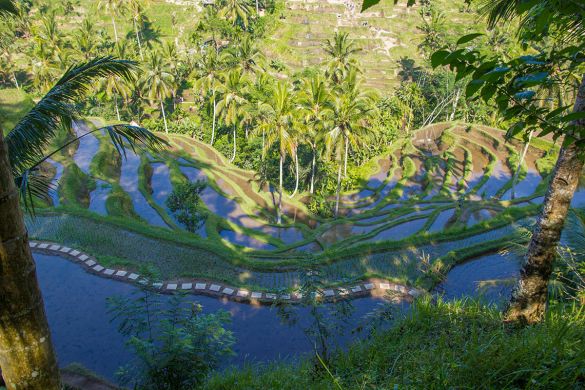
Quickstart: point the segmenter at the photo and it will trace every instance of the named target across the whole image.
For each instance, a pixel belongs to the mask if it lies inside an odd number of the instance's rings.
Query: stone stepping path
[[[226,285],[225,283],[194,279],[190,280],[155,282],[150,281],[137,273],[126,270],[108,268],[98,263],[96,259],[82,251],[50,242],[38,241],[29,241],[31,250],[61,257],[79,264],[88,272],[104,277],[130,283],[137,283],[148,286],[162,293],[184,292],[188,293],[218,297],[244,303],[251,303],[270,304],[275,302],[284,303],[299,303],[302,298],[302,294],[277,292],[257,291]],[[391,293],[391,297],[393,301],[411,300],[423,293],[421,290],[384,280],[367,280],[359,283],[353,283],[349,285],[326,288],[320,291],[321,298],[325,300],[350,299],[372,295],[381,296]]]

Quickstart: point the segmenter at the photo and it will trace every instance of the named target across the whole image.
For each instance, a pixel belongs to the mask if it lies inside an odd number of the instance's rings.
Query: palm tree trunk
[[[455,117],[459,99],[460,99],[461,91],[461,90],[459,87],[457,90],[456,96],[453,103],[452,112],[450,116],[450,121],[453,121]]]
[[[257,16],[259,13],[259,4],[258,0],[255,0],[256,12]]]
[[[213,111],[212,128],[212,132],[210,145],[213,145],[215,136],[216,118],[216,99],[215,90],[211,93],[213,93]]]
[[[121,121],[121,119],[118,104],[117,94],[114,93],[114,97],[116,112],[118,121]]]
[[[312,163],[311,172],[310,191],[311,195],[312,194],[314,193],[314,182],[316,166],[316,151],[314,147],[313,150]]]
[[[161,111],[162,112],[165,129],[166,134],[168,134],[168,128],[167,124],[166,115],[164,108],[163,100],[159,95]]]
[[[284,160],[282,151],[281,153],[280,151],[279,168],[279,199],[277,211],[277,224],[281,224],[282,220],[281,214],[282,206],[283,183],[283,164]]]
[[[347,167],[348,153],[349,143],[347,137],[344,137],[345,145],[344,164],[344,177],[347,177]]]
[[[23,215],[19,203],[19,197],[10,168],[7,149],[0,130],[0,221],[0,294],[0,366],[8,389],[54,390],[61,389],[60,376],[55,356],[40,289],[37,282],[35,266],[29,247],[28,237],[24,223]]]
[[[113,13],[111,17],[114,30],[115,37],[115,41],[117,44],[118,40],[118,37],[117,28],[114,15]]]
[[[14,78],[15,85],[17,89],[20,89],[20,84],[19,86],[18,80],[16,76],[16,73],[14,72],[12,72],[13,80]]]
[[[337,183],[336,198],[335,214],[336,218],[338,216],[340,199],[341,181],[341,176],[342,168],[341,164],[339,164],[338,171]]]
[[[522,165],[525,159],[527,152],[529,148],[530,142],[533,135],[533,131],[530,131],[529,135],[528,140],[525,144],[516,170],[512,181],[511,196],[511,200],[515,199],[515,186],[516,186],[520,171]]]
[[[296,174],[295,181],[295,188],[293,192],[289,198],[293,198],[298,190],[299,182],[299,172],[298,155],[295,149],[295,170]]]
[[[230,162],[232,162],[235,160],[236,154],[236,141],[237,143],[236,137],[237,133],[236,132],[236,124],[234,124],[233,127],[233,154],[231,160],[230,158]]]
[[[562,148],[555,166],[545,198],[543,208],[524,259],[520,279],[515,288],[505,314],[505,320],[509,322],[534,323],[540,321],[546,308],[548,285],[549,278],[552,271],[552,264],[556,254],[556,250],[572,198],[577,186],[584,165],[583,152],[574,142],[567,146]],[[574,112],[585,111],[585,78],[584,76],[577,95]],[[577,126],[576,134],[585,127],[585,120],[581,119],[573,123]]]
[[[144,59],[141,42],[138,28],[137,27],[136,19],[134,17],[133,20],[135,32],[136,37],[139,50],[139,54],[142,61],[144,60]]]

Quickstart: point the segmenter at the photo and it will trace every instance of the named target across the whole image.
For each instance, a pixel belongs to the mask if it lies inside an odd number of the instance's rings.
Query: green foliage
[[[121,368],[118,374],[122,382],[136,389],[185,389],[199,386],[210,371],[218,366],[222,357],[232,354],[231,346],[235,343],[232,333],[224,328],[231,318],[228,312],[220,311],[210,314],[203,314],[201,305],[194,303],[184,296],[174,295],[167,304],[163,303],[160,295],[143,289],[134,299],[115,297],[108,299],[109,310],[113,321],[118,321],[120,333],[129,338],[128,345],[136,353],[136,360],[132,365]]]
[[[315,369],[314,365],[307,361],[298,366],[282,364],[263,368],[249,367],[213,375],[206,385],[206,389],[264,389],[268,388],[291,389],[349,389],[357,387],[372,388],[532,388],[540,389],[566,388],[568,384],[583,386],[585,316],[579,307],[573,306],[554,305],[542,323],[521,329],[510,329],[502,325],[500,310],[470,300],[453,302],[437,301],[425,298],[415,302],[404,318],[397,319],[391,329],[378,332],[372,339],[353,344],[347,352],[340,352],[332,356],[327,365],[330,373]]]
[[[166,200],[166,205],[178,222],[185,226],[186,229],[191,232],[196,232],[206,218],[201,211],[201,204],[200,193],[206,188],[206,183],[200,180],[195,182],[186,182],[180,183],[174,186],[173,191]]]

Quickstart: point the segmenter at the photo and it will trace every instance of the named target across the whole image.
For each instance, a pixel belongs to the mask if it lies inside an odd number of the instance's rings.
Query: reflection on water
[[[140,164],[140,156],[127,149],[126,153],[126,157],[123,161],[121,170],[120,185],[124,191],[128,193],[132,200],[135,212],[141,217],[145,219],[149,224],[164,227],[168,227],[164,221],[160,216],[157,211],[150,206],[145,198],[138,188],[138,171]]]
[[[132,356],[125,346],[123,337],[118,334],[116,324],[110,323],[106,305],[106,298],[115,295],[130,297],[137,288],[131,285],[99,277],[85,272],[77,265],[54,256],[35,254],[39,281],[59,361],[61,366],[74,362],[78,362],[99,374],[112,379],[118,367],[128,362]],[[234,332],[236,339],[234,349],[237,355],[225,361],[224,366],[233,364],[240,365],[246,362],[271,361],[282,358],[298,357],[311,352],[314,348],[303,332],[311,320],[308,310],[304,308],[295,308],[300,320],[299,325],[291,326],[283,323],[275,308],[267,306],[255,306],[226,301],[203,296],[189,296],[189,298],[202,304],[205,312],[213,312],[221,309],[231,313],[232,322],[229,328]],[[336,337],[337,344],[343,345],[355,339],[356,335],[351,333],[352,328],[362,321],[364,316],[380,306],[383,301],[379,298],[361,298],[352,301],[354,312],[343,321],[332,317],[329,321],[347,322],[352,325],[342,334]]]
[[[90,194],[90,202],[89,209],[101,215],[107,215],[106,201],[110,193],[112,188],[110,184],[102,180],[95,179],[96,184],[96,188]]]
[[[56,207],[60,204],[59,197],[59,182],[63,174],[64,169],[62,164],[52,159],[47,159],[46,161],[54,166],[56,171],[55,175],[51,181],[51,189],[49,192],[52,202],[53,206]]]

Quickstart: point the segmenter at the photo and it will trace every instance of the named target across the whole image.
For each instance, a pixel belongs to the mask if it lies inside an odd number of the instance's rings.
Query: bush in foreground
[[[558,305],[551,307],[544,322],[528,328],[512,329],[503,325],[500,313],[495,307],[486,307],[475,301],[462,301],[451,303],[423,299],[413,304],[411,311],[393,327],[365,341],[354,344],[347,352],[335,354],[326,368],[308,360],[298,365],[277,365],[262,369],[254,367],[215,374],[207,383],[207,389],[400,389],[484,388],[503,389],[528,388],[582,388],[585,384],[585,314],[581,305]]]

